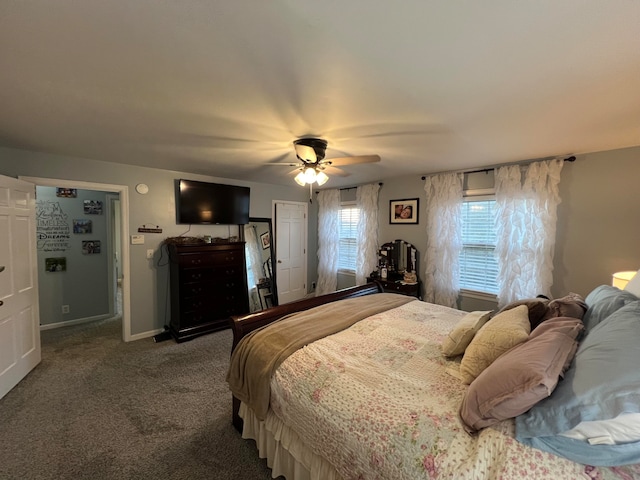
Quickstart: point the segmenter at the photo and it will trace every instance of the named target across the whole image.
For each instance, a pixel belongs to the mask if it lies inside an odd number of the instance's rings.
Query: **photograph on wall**
[[[97,254],[101,253],[101,242],[98,240],[95,240],[91,241],[82,241],[82,253],[85,254]]]
[[[73,234],[87,234],[92,233],[92,221],[83,219],[73,219]]]
[[[390,200],[390,224],[418,224],[419,206],[419,198],[414,198],[412,199],[408,199]]]
[[[72,198],[76,198],[77,196],[77,189],[73,188],[62,188],[58,187],[57,189],[56,187],[56,197]]]
[[[84,214],[90,214],[101,215],[103,212],[103,206],[101,201],[91,200],[84,200]]]
[[[266,232],[260,235],[260,237],[263,250],[264,249],[266,249],[270,247],[270,237],[269,232]]]
[[[52,257],[50,258],[45,258],[45,270],[48,272],[55,272],[66,271],[66,257]]]

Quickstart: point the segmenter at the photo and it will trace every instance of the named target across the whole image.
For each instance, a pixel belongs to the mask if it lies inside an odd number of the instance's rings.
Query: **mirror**
[[[245,249],[247,266],[247,279],[250,313],[262,310],[269,307],[278,305],[275,272],[273,267],[274,259],[274,249],[272,241],[272,222],[270,218],[259,218],[251,217],[248,224],[244,226]]]

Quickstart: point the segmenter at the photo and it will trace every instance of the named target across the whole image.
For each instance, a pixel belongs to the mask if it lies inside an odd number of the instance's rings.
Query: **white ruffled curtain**
[[[250,313],[261,309],[260,299],[256,286],[259,280],[263,276],[262,267],[262,260],[260,248],[255,228],[248,224],[244,226],[245,248],[245,254],[247,261],[247,275],[248,291],[250,307]]]
[[[530,163],[526,168],[523,180],[521,167],[516,165],[496,168],[495,173],[496,207],[496,227],[498,239],[496,249],[499,285],[498,304],[502,306],[515,300],[534,297],[540,294],[549,296],[553,280],[553,262],[556,234],[557,207],[560,202],[559,189],[560,176],[564,162],[560,159]]]
[[[338,257],[339,230],[340,212],[340,191],[336,189],[324,190],[319,192],[317,197],[318,205],[318,280],[316,288],[316,296],[336,291],[337,287]]]
[[[376,183],[357,187],[356,196],[357,205],[360,209],[357,233],[359,241],[358,246],[356,264],[356,285],[361,285],[366,283],[366,277],[370,275],[377,267],[378,259],[378,233],[379,223],[378,216],[379,212],[378,201],[378,196],[380,185]]]
[[[427,177],[425,182],[426,200],[426,218],[427,242],[425,279],[425,301],[451,307],[456,308],[459,291],[460,271],[460,254],[462,250],[462,212],[463,190],[463,173],[446,173]]]

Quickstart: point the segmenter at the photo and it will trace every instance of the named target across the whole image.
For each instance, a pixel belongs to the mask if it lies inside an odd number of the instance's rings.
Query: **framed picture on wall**
[[[92,221],[83,219],[73,219],[73,234],[87,234],[92,233]]]
[[[101,242],[98,240],[94,240],[90,241],[82,241],[82,253],[85,254],[97,254],[101,253]]]
[[[263,250],[264,249],[266,249],[270,247],[270,237],[269,232],[266,232],[260,235],[260,237]]]
[[[57,187],[56,190],[56,195],[57,197],[70,198],[76,198],[77,196],[77,189],[73,188],[63,188]]]
[[[84,213],[87,214],[94,214],[101,215],[103,206],[101,201],[91,200],[84,200]]]
[[[390,224],[418,224],[419,212],[419,198],[415,198],[411,199],[406,199],[390,200]]]
[[[55,272],[66,271],[66,257],[53,257],[51,258],[45,258],[45,270],[48,272]]]

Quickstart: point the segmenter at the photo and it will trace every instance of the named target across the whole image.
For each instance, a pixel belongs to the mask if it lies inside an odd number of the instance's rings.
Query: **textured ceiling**
[[[328,140],[327,158],[369,154],[381,155],[381,163],[343,167],[351,175],[332,178],[324,187],[352,185],[398,175],[462,169],[514,161],[640,145],[640,2],[632,0],[452,1],[405,0],[401,2],[281,0],[119,0],[97,1],[55,0],[0,0],[0,145],[108,161],[269,183],[292,184],[291,168],[265,164],[295,160],[292,141],[300,136],[318,136]]]

